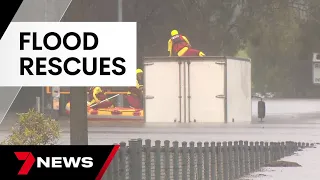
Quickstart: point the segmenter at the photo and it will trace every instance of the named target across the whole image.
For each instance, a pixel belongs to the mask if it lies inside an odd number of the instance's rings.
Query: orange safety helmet
[[[171,36],[174,36],[179,34],[180,33],[176,30],[172,30],[171,32]]]

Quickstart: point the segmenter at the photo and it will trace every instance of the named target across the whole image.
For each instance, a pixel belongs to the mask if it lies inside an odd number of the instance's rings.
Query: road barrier
[[[120,142],[120,148],[104,176],[104,180],[195,180],[234,180],[259,170],[262,167],[271,162],[276,161],[286,156],[293,155],[297,150],[312,146],[313,144],[288,141],[286,142],[250,142],[246,141],[224,142],[188,142],[182,142],[180,147],[178,141],[172,142],[172,147],[170,141],[166,140],[162,147],[161,141],[157,140],[153,146],[150,139],[145,140],[144,145],[141,139],[130,140],[128,145],[124,142]]]

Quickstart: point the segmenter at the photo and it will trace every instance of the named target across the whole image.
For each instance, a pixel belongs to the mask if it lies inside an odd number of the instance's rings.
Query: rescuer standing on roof
[[[138,109],[142,109],[143,91],[143,83],[142,85],[143,77],[143,71],[141,69],[137,69],[136,72],[137,78],[136,83],[136,87],[129,87],[129,91],[127,96],[126,97],[127,101],[132,108]]]
[[[172,56],[172,53],[174,53],[178,55],[179,57],[182,56],[198,56],[202,57],[206,55],[202,52],[198,50],[192,48],[188,39],[184,36],[180,34],[179,33],[177,30],[172,30],[171,33],[171,37],[168,42],[168,46],[169,56]]]

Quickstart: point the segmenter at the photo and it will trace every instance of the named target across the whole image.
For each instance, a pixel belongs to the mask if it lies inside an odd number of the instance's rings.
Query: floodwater
[[[297,152],[296,154],[282,159],[280,160],[286,161],[295,162],[301,165],[303,167],[274,167],[262,168],[261,171],[256,172],[249,175],[245,177],[241,178],[241,180],[281,180],[285,179],[294,180],[318,180],[319,178],[319,170],[315,167],[319,167],[320,165],[319,157],[320,153],[320,148],[318,145],[317,148],[311,148],[305,149],[302,151]]]
[[[266,99],[266,118],[263,120],[267,123],[275,124],[280,123],[293,123],[291,124],[298,123],[313,123],[320,122],[320,99]],[[257,120],[257,108],[258,100],[253,100],[252,104],[252,108],[253,120]]]
[[[125,127],[96,124],[92,124],[89,128],[89,144],[103,144],[118,143],[122,141],[126,142],[130,139],[134,139],[138,138],[165,141],[163,140],[193,141],[230,141],[241,140],[264,141],[291,140],[315,142],[320,142],[320,100],[294,99],[285,100],[281,99],[272,99],[266,100],[266,117],[264,122],[252,123],[231,123],[225,124],[221,123],[213,124],[199,124],[195,123],[187,124],[177,124],[173,123],[167,124],[148,124],[141,126]],[[12,115],[9,114],[0,126],[0,140],[6,136],[12,124]],[[63,131],[60,144],[70,144],[69,124],[67,120],[61,123]],[[252,104],[253,117],[257,115],[257,102],[255,99]]]
[[[320,113],[320,99],[267,99],[263,101],[267,102],[266,103],[266,111],[267,115],[274,115],[291,114],[295,114],[316,113]],[[257,108],[258,100],[253,100],[252,103],[252,111],[253,115],[257,115]]]
[[[180,124],[150,125],[127,127],[104,126],[91,124],[89,128],[89,144],[94,145],[111,144],[123,142],[127,142],[131,139],[151,139],[154,144],[155,140],[165,141],[164,140],[183,142],[184,141],[204,142],[240,141],[238,140],[249,141],[290,141],[316,143],[320,143],[320,100],[292,99],[288,100],[278,99],[270,99],[266,101],[266,117],[264,122],[248,123],[231,123],[225,124],[221,123],[207,125],[187,124]],[[294,171],[298,173],[297,175],[298,179],[306,179],[315,180],[313,175],[308,177],[304,176],[306,169],[296,170],[290,169],[284,172],[282,168],[273,172],[256,172],[267,177],[266,180],[290,178],[292,175],[290,171]],[[303,164],[306,168],[315,169],[310,167],[319,167],[320,163],[309,163],[320,151],[310,154],[307,152],[299,159],[293,159]],[[58,144],[70,145],[70,140],[69,125],[68,121],[61,122],[63,131]],[[10,123],[12,114],[9,114],[0,126],[0,141],[9,135]],[[257,116],[257,101],[253,100],[252,107],[253,116]],[[263,179],[260,177],[250,176],[245,179],[256,180]]]

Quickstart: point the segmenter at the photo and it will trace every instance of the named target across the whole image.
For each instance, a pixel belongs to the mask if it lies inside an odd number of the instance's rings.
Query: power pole
[[[123,20],[123,0],[118,0],[118,22],[122,22]]]
[[[88,145],[88,130],[87,109],[87,88],[85,87],[71,87],[70,90],[71,99],[70,102],[70,144],[73,145]]]
[[[70,145],[88,145],[88,131],[87,108],[87,87],[71,87],[70,90]],[[61,21],[72,22],[80,22],[85,19],[84,12],[86,8],[86,2],[90,0],[75,0],[77,1],[72,1],[64,15]]]

